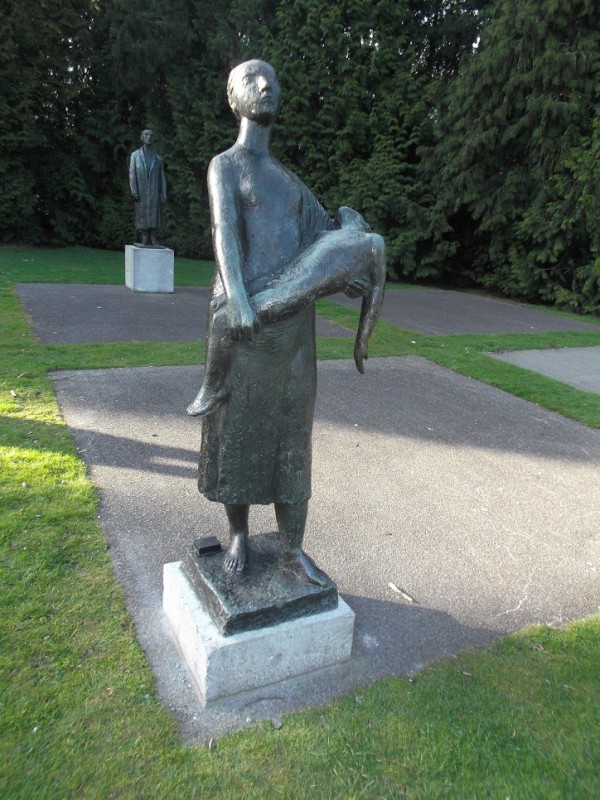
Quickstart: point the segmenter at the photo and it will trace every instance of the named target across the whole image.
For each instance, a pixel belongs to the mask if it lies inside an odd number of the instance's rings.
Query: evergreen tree
[[[206,174],[210,159],[233,142],[237,125],[227,105],[225,86],[230,67],[251,56],[273,62],[285,92],[282,119],[276,130],[275,151],[313,190],[331,214],[342,202],[356,207],[387,239],[391,276],[464,278],[504,292],[591,308],[598,307],[600,277],[598,170],[599,23],[592,0],[497,0],[345,0],[333,5],[321,0],[141,0],[0,0],[0,105],[4,125],[0,141],[0,239],[118,246],[133,237],[131,201],[127,185],[127,161],[143,127],[153,127],[167,170],[170,197],[161,238],[182,254],[211,256]]]
[[[413,17],[415,25],[414,47],[416,55],[415,70],[426,75],[431,79],[442,79],[442,86],[457,73],[462,57],[471,53],[480,31],[491,7],[495,4],[495,0],[407,0],[407,5]]]
[[[0,0],[2,24],[0,30],[0,112],[2,120],[2,132],[0,138],[0,233],[3,240],[39,241],[41,231],[35,187],[36,181],[36,166],[47,132],[42,125],[37,124],[38,113],[52,105],[51,68],[52,61],[43,52],[44,41],[51,36],[52,23],[31,0],[16,4],[8,0]],[[32,19],[40,24],[32,24]]]
[[[283,0],[278,5],[275,36],[264,41],[262,54],[276,66],[284,91],[284,106],[275,144],[276,152],[312,189],[331,214],[340,204],[349,204],[363,213],[376,230],[387,235],[390,274],[408,273],[414,268],[416,242],[422,234],[417,144],[429,135],[427,79],[415,73],[415,19],[406,4],[379,0],[368,3],[346,0],[334,5],[317,0]]]
[[[163,153],[167,164],[170,200],[167,207],[166,238],[179,252],[197,256],[212,258],[212,247],[206,177],[209,163],[213,156],[230,146],[235,141],[237,124],[227,102],[226,83],[230,69],[244,59],[256,56],[260,49],[256,42],[258,32],[267,33],[269,24],[274,18],[275,0],[224,0],[218,4],[204,0],[185,0],[184,9],[185,24],[188,34],[185,44],[170,63],[165,88],[169,112]]]
[[[169,196],[161,238],[185,255],[211,255],[210,226],[205,181],[209,159],[232,143],[237,125],[227,105],[225,86],[229,69],[247,57],[260,57],[272,61],[280,74],[285,100],[275,151],[311,186],[332,214],[341,202],[356,206],[388,239],[391,274],[427,274],[430,269],[420,257],[432,191],[418,151],[431,142],[431,89],[453,71],[460,52],[470,47],[478,20],[469,0],[370,0],[344,0],[335,6],[320,0],[225,0],[218,4],[202,0],[114,0],[99,4],[94,0],[23,0],[18,6],[7,0],[0,0],[9,15],[0,42],[1,103],[7,120],[0,156],[5,193],[2,237],[36,241],[73,242],[118,247],[133,236],[131,204],[126,181],[127,160],[143,127],[152,126],[167,169]]]
[[[597,201],[591,200],[598,183],[598,162],[593,157],[598,135],[592,123],[597,108],[600,73],[600,20],[593,0],[521,0],[502,0],[484,29],[478,49],[467,61],[450,87],[438,119],[437,169],[442,190],[430,221],[440,243],[431,260],[445,260],[452,273],[464,276],[488,287],[512,294],[591,307],[598,302]]]
[[[97,217],[98,203],[106,188],[106,169],[97,145],[112,150],[115,145],[115,126],[107,99],[106,60],[102,60],[102,17],[96,14],[96,3],[91,0],[70,0],[63,2],[23,0],[15,4],[3,0],[4,22],[0,35],[0,102],[3,113],[4,127],[0,152],[0,178],[4,188],[0,217],[0,235],[3,240],[44,241],[59,243],[86,242],[92,237]]]

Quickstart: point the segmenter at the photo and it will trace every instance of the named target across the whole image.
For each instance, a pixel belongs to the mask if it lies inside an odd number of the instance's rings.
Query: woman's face
[[[269,124],[275,119],[279,111],[281,94],[280,89],[274,69],[267,63],[257,60],[253,60],[241,64],[232,71],[229,82],[230,88],[230,102],[233,109],[238,115],[263,124]]]

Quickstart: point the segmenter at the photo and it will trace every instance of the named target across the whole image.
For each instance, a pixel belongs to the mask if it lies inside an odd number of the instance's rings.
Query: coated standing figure
[[[233,573],[244,570],[248,557],[248,506],[274,503],[280,542],[280,566],[323,586],[328,578],[302,550],[311,484],[311,440],[316,388],[315,314],[314,299],[343,289],[353,296],[364,296],[355,352],[356,365],[362,371],[368,340],[381,306],[385,276],[384,241],[370,230],[360,215],[344,207],[333,221],[305,185],[270,153],[271,131],[280,109],[280,88],[272,66],[255,59],[232,69],[228,84],[229,103],[241,123],[237,143],[211,161],[208,177],[216,271],[211,291],[204,384],[188,413],[204,415],[199,470],[199,489],[208,499],[223,503],[229,523],[230,543],[223,566]]]
[[[129,180],[131,193],[135,201],[135,229],[142,231],[142,246],[157,245],[156,233],[160,227],[162,206],[167,198],[164,168],[162,160],[155,152],[152,146],[154,136],[152,130],[146,129],[141,133],[142,146],[131,154],[129,172]]]

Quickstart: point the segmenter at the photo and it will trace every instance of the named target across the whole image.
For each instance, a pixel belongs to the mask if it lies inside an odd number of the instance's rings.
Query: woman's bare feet
[[[247,565],[248,559],[248,524],[249,506],[240,504],[225,504],[225,509],[229,524],[230,534],[230,544],[225,554],[223,561],[223,567],[230,572],[241,573]]]
[[[284,571],[288,571],[293,573],[304,579],[308,579],[309,582],[321,587],[325,587],[330,584],[330,580],[324,572],[320,570],[308,555],[302,549],[298,548],[290,552],[285,554],[282,560],[282,566]]]
[[[223,566],[229,571],[238,573],[243,571],[248,561],[248,556],[247,537],[245,533],[232,534],[230,545],[226,552],[223,562]]]

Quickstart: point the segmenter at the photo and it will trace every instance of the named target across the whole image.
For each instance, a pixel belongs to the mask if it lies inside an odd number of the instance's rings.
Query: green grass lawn
[[[0,438],[2,575],[0,673],[2,708],[0,715],[0,797],[7,800],[49,798],[339,798],[582,799],[600,798],[600,615],[555,630],[540,626],[508,637],[483,650],[473,650],[438,661],[413,678],[390,678],[324,708],[289,715],[279,731],[270,722],[219,740],[213,749],[183,745],[171,715],[157,702],[152,674],[134,633],[98,521],[98,496],[59,412],[47,370],[152,364],[190,364],[202,353],[195,343],[71,345],[41,345],[33,336],[10,284],[17,280],[66,280],[122,283],[122,255],[77,248],[47,251],[0,247]],[[600,334],[426,337],[380,323],[373,341],[372,356],[415,354],[563,413],[592,427],[600,427],[600,399],[485,356],[489,350],[600,344]],[[320,358],[351,357],[352,340],[320,340]],[[323,300],[319,312],[354,328],[357,314]],[[180,283],[206,282],[210,266],[189,262],[197,280],[177,277]]]
[[[14,282],[118,284],[124,284],[124,251],[104,251],[81,247],[58,248],[54,249],[19,246],[0,246],[0,267],[3,280]],[[175,284],[180,285],[209,285],[214,268],[214,262],[175,257]]]

